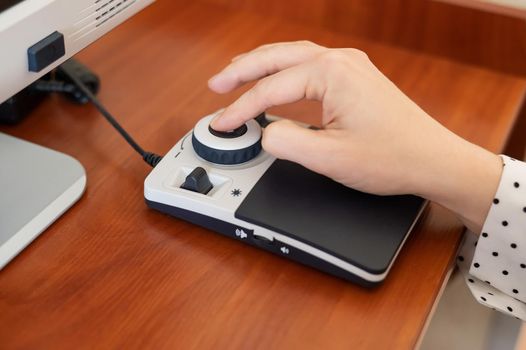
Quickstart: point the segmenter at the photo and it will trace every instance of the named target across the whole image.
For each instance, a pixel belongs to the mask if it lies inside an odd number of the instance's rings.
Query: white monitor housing
[[[0,12],[0,102],[3,102],[42,76],[133,15],[154,1],[152,0],[24,0],[18,1],[9,1],[15,4]],[[29,71],[28,49],[40,42],[55,32],[62,34],[64,41],[65,53],[38,72]]]
[[[0,103],[4,102],[103,35],[155,0],[0,0]],[[80,198],[86,186],[86,174],[81,164],[70,156],[0,133],[0,227],[0,270]]]

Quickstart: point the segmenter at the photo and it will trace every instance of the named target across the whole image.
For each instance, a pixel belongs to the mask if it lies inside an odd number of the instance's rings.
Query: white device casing
[[[0,270],[80,198],[86,188],[86,172],[80,163],[72,157],[50,149],[0,133],[0,161],[4,169],[0,173],[0,187],[4,190],[0,200]],[[28,163],[28,157],[34,160]],[[50,177],[56,180],[49,182]],[[39,190],[46,186],[45,190]]]
[[[86,175],[84,174],[63,193],[52,202],[43,210],[31,220],[6,242],[0,246],[0,270],[35,239],[66,211],[81,197],[85,190],[86,186]]]

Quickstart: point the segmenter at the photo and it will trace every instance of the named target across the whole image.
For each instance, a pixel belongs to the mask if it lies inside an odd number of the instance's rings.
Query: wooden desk
[[[44,103],[31,117],[15,128],[1,127],[3,131],[70,154],[83,162],[88,174],[88,190],[80,201],[0,273],[0,340],[2,348],[51,349],[135,348],[294,349],[410,348],[416,345],[453,263],[463,229],[446,210],[432,205],[406,244],[384,285],[370,291],[148,209],[143,201],[142,184],[150,170],[92,107],[72,105],[57,95]],[[265,42],[308,39],[330,46],[353,46],[366,50],[374,62],[399,86],[441,122],[463,136],[496,152],[503,148],[525,93],[526,82],[520,79],[319,30],[193,2],[162,0],[84,51],[79,58],[100,74],[103,83],[100,97],[145,148],[165,152],[204,115],[226,105],[235,96],[218,96],[207,90],[206,81],[235,55]],[[313,123],[319,114],[319,107],[311,102],[276,109],[276,113]]]

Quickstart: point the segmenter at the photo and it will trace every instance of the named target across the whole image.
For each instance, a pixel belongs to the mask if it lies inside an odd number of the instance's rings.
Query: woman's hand
[[[381,195],[396,194],[415,194],[437,202],[456,212],[468,227],[475,232],[479,232],[498,184],[501,171],[501,162],[499,157],[458,137],[432,118],[406,96],[374,66],[365,53],[355,49],[329,49],[306,41],[266,45],[234,58],[231,64],[209,81],[210,88],[219,93],[226,93],[250,81],[259,80],[257,84],[233,103],[211,124],[216,130],[229,130],[237,127],[270,107],[305,99],[321,101],[323,107],[322,130],[305,129],[290,121],[274,122],[265,129],[262,142],[265,150],[277,157],[295,162],[357,190]]]

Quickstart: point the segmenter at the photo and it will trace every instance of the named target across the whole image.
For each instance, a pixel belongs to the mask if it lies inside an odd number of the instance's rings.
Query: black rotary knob
[[[260,125],[256,121],[251,120],[235,130],[224,132],[216,131],[209,126],[216,114],[204,118],[199,121],[194,128],[192,135],[192,142],[194,150],[200,157],[212,163],[226,165],[232,165],[244,163],[256,157],[261,151],[261,138],[262,134]]]

